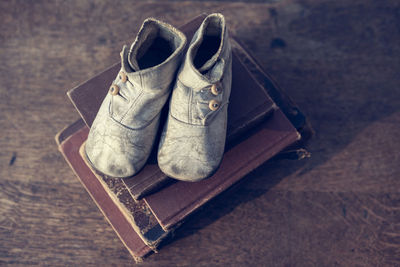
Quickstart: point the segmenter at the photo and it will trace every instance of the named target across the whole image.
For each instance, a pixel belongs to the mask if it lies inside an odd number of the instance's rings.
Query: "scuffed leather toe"
[[[151,133],[157,130],[159,122],[158,118],[153,120],[150,124],[143,128],[138,130],[128,128],[115,121],[106,113],[98,113],[103,115],[95,119],[100,121],[100,123],[94,122],[85,146],[85,151],[88,159],[95,169],[107,175],[114,177],[128,177],[137,173],[144,165],[147,160],[154,140],[145,133]]]
[[[214,124],[207,126],[201,126],[189,125],[176,119],[170,115],[167,121],[168,129],[164,131],[160,141],[158,155],[158,163],[161,170],[169,176],[180,180],[189,181],[198,181],[210,177],[218,168],[224,152],[225,140],[218,135],[226,133],[226,119],[222,113],[215,119]]]

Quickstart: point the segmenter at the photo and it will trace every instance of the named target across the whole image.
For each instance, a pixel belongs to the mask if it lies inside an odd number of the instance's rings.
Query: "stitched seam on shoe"
[[[124,115],[121,119],[120,123],[124,125],[123,120],[129,111],[131,111],[135,103],[139,101],[139,98],[143,97],[143,96],[145,92],[146,91],[142,89],[142,90],[139,95],[134,101],[128,109]],[[157,96],[157,98],[161,98],[168,94],[170,94],[170,90],[166,90],[163,94]],[[162,108],[161,108],[159,112],[158,111],[157,115],[161,112]],[[165,102],[164,101],[163,108],[165,104]]]
[[[192,119],[191,115],[192,117],[191,107],[193,95],[193,90],[190,89],[190,93],[189,100],[187,104],[188,112],[188,123],[192,123]]]
[[[207,125],[197,125],[189,124],[180,120],[172,115],[173,114],[169,114],[170,117],[174,120],[180,123],[185,125],[186,126],[196,128],[205,128],[209,126]]]
[[[182,121],[175,117],[171,114],[168,115],[171,117],[171,118],[179,123],[183,124],[188,127],[197,128],[204,128],[204,129],[208,127],[210,127],[210,125],[209,124],[205,125],[187,124],[189,123],[187,123]]]
[[[143,93],[143,89],[141,89],[141,91],[137,97],[131,104],[122,117],[121,117],[120,121],[121,125],[123,122],[122,122],[128,113],[132,108],[137,101],[138,103],[138,100],[142,97]]]
[[[190,91],[187,104],[187,108],[188,122],[186,123],[192,124],[194,120],[193,121],[192,114],[193,116],[192,110],[192,106],[196,106],[197,104],[197,102],[192,102],[194,98],[195,91],[197,91],[210,86],[211,85],[204,86],[206,87],[201,87],[194,89],[193,88],[186,85],[178,78],[177,79],[177,84],[178,82],[181,86]],[[181,121],[180,119],[179,121]]]
[[[161,109],[155,116],[144,125],[140,127],[136,128],[133,128],[126,125],[120,122],[115,119],[109,114],[109,118],[114,122],[118,124],[118,126],[119,126],[127,130],[133,130],[135,131],[143,129],[150,125],[154,120],[156,117],[160,115],[161,111]],[[109,108],[110,110],[110,105]]]

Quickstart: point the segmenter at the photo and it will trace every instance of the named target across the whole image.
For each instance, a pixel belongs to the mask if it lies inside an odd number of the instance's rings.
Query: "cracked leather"
[[[170,102],[168,117],[160,139],[158,154],[158,163],[161,170],[167,175],[176,179],[187,181],[199,181],[212,175],[218,168],[223,156],[226,138],[228,104],[230,95],[232,78],[232,54],[224,17],[220,14],[212,14],[207,16],[193,37],[182,65],[178,73]],[[206,60],[202,66],[195,66],[194,62],[199,52],[199,47],[209,40],[204,37],[209,34],[219,37],[218,50]],[[222,90],[218,95],[213,94],[211,88],[215,83]],[[213,99],[220,104],[216,110],[210,109],[210,103]]]
[[[92,125],[85,147],[86,154],[88,159],[95,169],[107,175],[115,177],[128,177],[137,173],[144,165],[149,157],[160,122],[160,113],[170,94],[171,88],[176,75],[176,71],[180,65],[186,42],[186,38],[183,33],[166,23],[151,18],[145,20],[138,34],[129,51],[125,45],[121,53],[121,72],[125,73],[127,77],[125,83],[119,74],[112,83],[120,87],[117,95],[107,94]],[[170,56],[159,64],[141,69],[139,62],[141,58],[155,42],[161,41],[171,48]]]

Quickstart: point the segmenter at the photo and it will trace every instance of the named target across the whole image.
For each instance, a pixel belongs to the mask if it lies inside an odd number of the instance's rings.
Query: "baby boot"
[[[105,98],[91,127],[85,147],[87,159],[96,170],[113,177],[128,177],[137,173],[145,164],[150,154],[158,128],[160,119],[160,112],[169,96],[177,70],[180,65],[186,43],[186,38],[183,33],[170,25],[152,18],[144,21],[135,40],[129,50],[124,46],[121,53],[121,70],[111,85],[109,92]]]
[[[232,74],[232,53],[224,16],[216,13],[206,17],[192,39],[184,60],[177,76],[177,80],[172,93],[167,121],[162,133],[158,153],[158,163],[161,170],[168,176],[185,181],[198,181],[210,176],[217,170],[223,157],[226,137],[227,121],[227,111],[231,88]]]

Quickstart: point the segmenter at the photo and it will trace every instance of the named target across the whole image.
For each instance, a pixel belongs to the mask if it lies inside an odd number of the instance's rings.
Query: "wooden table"
[[[0,1],[0,265],[125,266],[134,264],[131,257],[59,153],[53,138],[60,129],[77,119],[78,115],[66,97],[66,91],[117,61],[123,44],[130,44],[143,20],[150,15],[178,25],[203,12],[220,11],[226,15],[229,27],[256,56],[266,70],[271,73],[308,116],[317,133],[308,145],[313,157],[299,162],[285,160],[269,162],[251,174],[241,186],[224,194],[190,219],[177,233],[173,241],[145,260],[142,266],[212,266],[216,265],[227,266],[400,266],[400,6],[399,1],[348,0],[326,1],[316,0],[258,1],[244,2],[164,1],[158,4],[151,1],[76,1]]]

